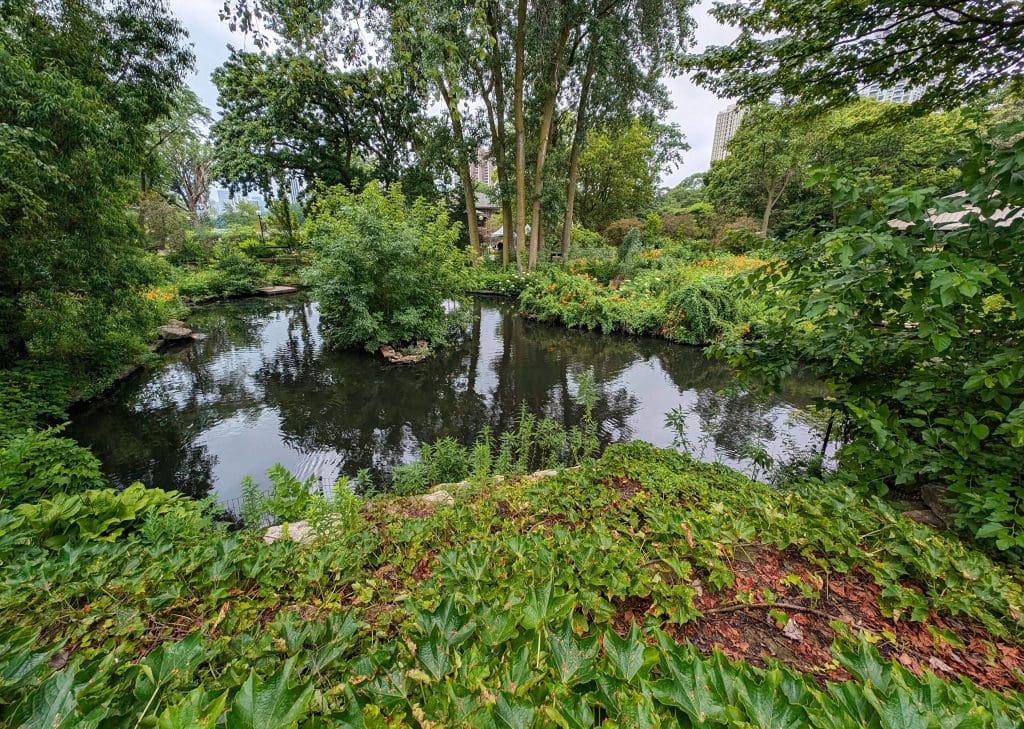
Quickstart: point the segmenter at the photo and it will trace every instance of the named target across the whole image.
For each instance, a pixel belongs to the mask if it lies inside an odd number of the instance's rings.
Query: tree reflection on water
[[[810,445],[820,438],[807,420],[789,417],[812,400],[806,386],[770,399],[744,393],[720,394],[731,381],[726,366],[705,360],[701,350],[657,340],[600,335],[544,326],[518,318],[507,304],[492,300],[476,300],[470,326],[454,344],[414,367],[387,365],[369,353],[324,351],[315,301],[292,299],[238,301],[194,311],[190,323],[208,336],[188,349],[166,356],[161,368],[134,376],[75,415],[72,434],[97,453],[114,483],[125,484],[135,481],[225,500],[236,498],[244,474],[262,478],[266,468],[279,462],[303,478],[312,474],[329,481],[367,467],[379,482],[394,465],[415,457],[421,444],[449,435],[468,445],[485,425],[498,432],[511,428],[521,405],[568,427],[578,423],[583,412],[574,399],[579,373],[591,369],[600,395],[594,409],[603,442],[640,438],[665,446],[673,443],[673,432],[664,422],[666,412],[680,406],[694,415],[687,420],[688,435],[705,443],[703,458],[743,466],[742,448],[752,440],[777,450],[793,444]]]

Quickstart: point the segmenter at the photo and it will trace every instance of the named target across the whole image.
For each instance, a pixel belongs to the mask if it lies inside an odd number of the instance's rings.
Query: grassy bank
[[[4,627],[0,709],[8,725],[211,726],[219,716],[230,726],[659,726],[964,726],[1015,726],[1024,707],[1021,690],[1022,577],[932,530],[904,520],[884,505],[829,486],[813,485],[776,492],[718,467],[636,443],[611,448],[596,464],[537,481],[480,482],[458,490],[454,506],[430,505],[419,498],[366,500],[347,516],[323,520],[314,543],[263,542],[259,532],[224,532],[192,501],[155,491],[95,492],[0,512],[0,613]]]

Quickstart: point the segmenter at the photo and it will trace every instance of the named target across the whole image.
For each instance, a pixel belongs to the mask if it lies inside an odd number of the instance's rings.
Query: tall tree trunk
[[[504,73],[504,63],[501,27],[502,10],[495,0],[490,0],[486,6],[486,16],[489,31],[493,44],[489,59],[494,96],[493,103],[486,92],[486,84],[481,83],[484,92],[484,102],[488,112],[488,117],[492,138],[492,150],[495,154],[498,174],[499,186],[502,193],[501,200],[503,237],[502,246],[502,266],[507,269],[510,262],[510,245],[514,224],[512,214],[512,207],[508,197],[509,191],[508,149],[505,124],[507,111],[505,98]]]
[[[503,267],[507,269],[510,263],[510,241],[513,239],[511,233],[514,222],[511,203],[507,200],[502,200],[502,223],[503,227],[502,250],[502,261]],[[517,256],[517,265],[518,263],[518,254]]]
[[[461,113],[458,108],[457,102],[452,97],[442,79],[439,83],[439,89],[448,109],[452,124],[453,133],[457,147],[458,153],[457,167],[463,188],[466,210],[470,248],[474,266],[479,265],[481,249],[475,202],[475,192],[472,178],[470,174],[468,152],[461,119]]]
[[[541,237],[541,197],[544,181],[544,168],[555,107],[562,80],[563,66],[562,55],[569,36],[569,24],[564,24],[560,32],[558,42],[555,48],[550,85],[543,107],[538,138],[538,145],[533,184],[532,209],[532,224],[529,254],[529,269],[533,269],[538,261]]]
[[[523,246],[525,242],[526,210],[526,186],[525,169],[526,165],[524,103],[525,49],[525,28],[528,0],[518,0],[517,11],[517,24],[514,42],[514,92],[513,109],[516,150],[516,226],[514,243],[516,247],[517,268],[521,274],[523,268]]]
[[[561,254],[563,262],[567,260],[570,251],[576,188],[580,154],[586,135],[586,117],[589,101],[590,88],[595,68],[595,54],[592,47],[588,53],[585,71],[581,86],[580,95],[575,123],[574,135],[568,165],[568,178],[566,192],[566,209],[563,224],[561,244]]]

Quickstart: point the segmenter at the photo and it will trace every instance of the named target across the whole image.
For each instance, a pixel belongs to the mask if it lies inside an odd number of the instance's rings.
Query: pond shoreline
[[[664,422],[669,409],[685,410],[685,436],[701,457],[745,468],[744,443],[755,437],[778,459],[788,460],[797,447],[815,448],[820,442],[817,425],[801,413],[812,402],[814,383],[800,383],[782,396],[765,398],[741,392],[719,395],[733,377],[724,364],[707,360],[700,349],[646,336],[610,336],[534,322],[515,313],[512,306],[493,298],[475,298],[465,334],[414,367],[396,367],[364,352],[335,351],[324,348],[316,302],[299,297],[252,298],[199,307],[189,316],[189,325],[207,336],[200,341],[164,353],[158,366],[140,371],[74,408],[70,433],[99,457],[112,483],[142,482],[204,496],[212,488],[220,501],[236,499],[242,478],[250,475],[265,485],[265,471],[278,462],[301,479],[313,476],[326,483],[368,467],[377,483],[387,481],[394,466],[414,460],[422,444],[450,436],[467,448],[486,426],[496,435],[513,429],[521,406],[568,429],[578,424],[582,410],[574,401],[579,373],[593,371],[599,393],[595,412],[602,444],[641,438],[664,447],[672,445],[676,432]]]

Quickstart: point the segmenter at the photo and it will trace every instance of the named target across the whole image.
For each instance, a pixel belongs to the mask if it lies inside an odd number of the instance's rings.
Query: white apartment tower
[[[891,87],[883,89],[878,82],[859,87],[859,94],[864,97],[872,98],[878,101],[900,103],[912,103],[918,100],[926,92],[924,87],[913,88],[900,81]]]
[[[711,161],[724,159],[727,154],[727,145],[738,129],[745,111],[736,104],[732,104],[728,108],[717,115],[712,148]]]

